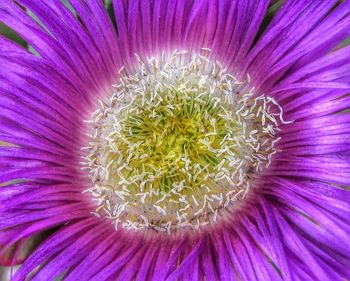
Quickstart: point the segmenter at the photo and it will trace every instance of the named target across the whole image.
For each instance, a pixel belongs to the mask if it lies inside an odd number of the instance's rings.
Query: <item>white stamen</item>
[[[250,181],[256,173],[269,166],[276,151],[276,144],[279,140],[280,124],[288,124],[292,122],[283,120],[283,109],[275,99],[266,95],[255,96],[254,89],[250,86],[251,78],[248,74],[245,81],[240,81],[234,76],[228,73],[225,67],[218,61],[211,61],[208,56],[210,49],[202,48],[200,54],[192,54],[187,51],[175,50],[171,53],[162,52],[160,57],[141,57],[136,54],[136,59],[139,64],[139,71],[128,76],[124,66],[118,71],[119,83],[113,86],[113,95],[108,101],[98,100],[99,107],[86,122],[92,128],[87,134],[90,142],[80,149],[87,152],[81,163],[83,169],[89,171],[89,176],[93,186],[85,190],[91,193],[98,206],[94,214],[98,216],[104,215],[112,220],[116,228],[121,227],[136,230],[148,228],[167,233],[182,228],[196,229],[217,221],[222,215],[220,211],[246,196],[251,188]]]

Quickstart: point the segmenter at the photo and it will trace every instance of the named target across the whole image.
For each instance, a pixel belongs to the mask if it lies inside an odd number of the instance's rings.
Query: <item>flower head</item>
[[[136,229],[152,228],[157,231],[169,231],[181,228],[199,228],[214,221],[230,203],[245,196],[256,173],[271,163],[271,157],[276,151],[273,146],[280,139],[276,135],[282,112],[275,108],[279,105],[270,97],[259,96],[254,98],[252,88],[248,93],[245,84],[226,72],[219,62],[212,63],[206,56],[175,51],[167,58],[164,52],[161,59],[147,58],[147,62],[140,61],[140,72],[129,76],[121,75],[120,81],[109,101],[104,102],[100,101],[100,108],[93,112],[91,120],[86,121],[92,124],[89,134],[89,145],[83,148],[87,153],[85,164],[94,187],[88,188],[97,202],[97,215],[106,214],[113,222],[117,228],[120,223],[123,228]]]
[[[3,0],[0,4],[0,20],[19,34],[35,52],[31,52],[0,36],[0,143],[0,233],[1,257],[23,263],[13,280],[50,280],[62,276],[67,280],[342,280],[349,278],[350,251],[347,246],[350,228],[349,159],[349,132],[350,48],[338,45],[350,35],[350,1],[285,1],[271,22],[264,21],[270,1],[204,1],[142,1],[113,0],[115,22],[111,21],[101,0],[70,1],[68,6],[58,1]],[[20,258],[13,250],[20,251],[24,244],[41,234],[47,237],[35,250]]]

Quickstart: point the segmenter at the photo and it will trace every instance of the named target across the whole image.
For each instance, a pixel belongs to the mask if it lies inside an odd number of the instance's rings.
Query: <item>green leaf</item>
[[[346,47],[344,46],[350,45],[350,37],[349,37],[343,41],[339,46],[341,48],[342,47]]]
[[[27,43],[14,31],[12,29],[1,23],[0,24],[0,34],[12,40],[25,47],[27,46]]]

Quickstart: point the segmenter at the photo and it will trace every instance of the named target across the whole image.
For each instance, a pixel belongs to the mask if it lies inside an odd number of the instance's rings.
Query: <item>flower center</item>
[[[151,229],[170,232],[182,228],[196,229],[217,220],[224,210],[245,196],[256,173],[269,165],[272,155],[276,152],[274,145],[279,139],[276,134],[280,122],[283,122],[281,108],[275,100],[266,96],[254,97],[253,90],[247,91],[247,86],[225,71],[219,62],[212,62],[204,55],[176,51],[169,55],[164,54],[158,59],[153,57],[143,61],[139,58],[140,66],[139,71],[133,75],[120,74],[120,84],[115,87],[115,93],[109,100],[102,102],[98,110],[94,112],[90,121],[92,128],[86,159],[92,186],[89,190],[98,204],[95,214],[108,216],[115,225],[130,229]]]

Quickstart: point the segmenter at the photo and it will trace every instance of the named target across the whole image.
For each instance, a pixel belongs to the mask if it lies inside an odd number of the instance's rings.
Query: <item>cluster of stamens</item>
[[[204,49],[202,54],[191,54],[184,51],[175,51],[171,54],[139,60],[139,71],[133,75],[127,75],[121,71],[119,84],[114,87],[114,94],[110,99],[100,102],[100,107],[92,115],[88,146],[83,148],[88,151],[84,165],[88,168],[92,186],[88,189],[97,203],[96,215],[109,217],[115,225],[130,229],[140,229],[149,228],[159,231],[171,232],[180,228],[188,228],[195,229],[216,221],[222,210],[244,197],[249,190],[254,175],[269,165],[272,155],[276,152],[275,143],[280,139],[277,135],[283,112],[278,103],[272,98],[264,96],[254,97],[253,89],[247,90],[247,81],[241,82],[227,72],[220,63],[209,61]]]

